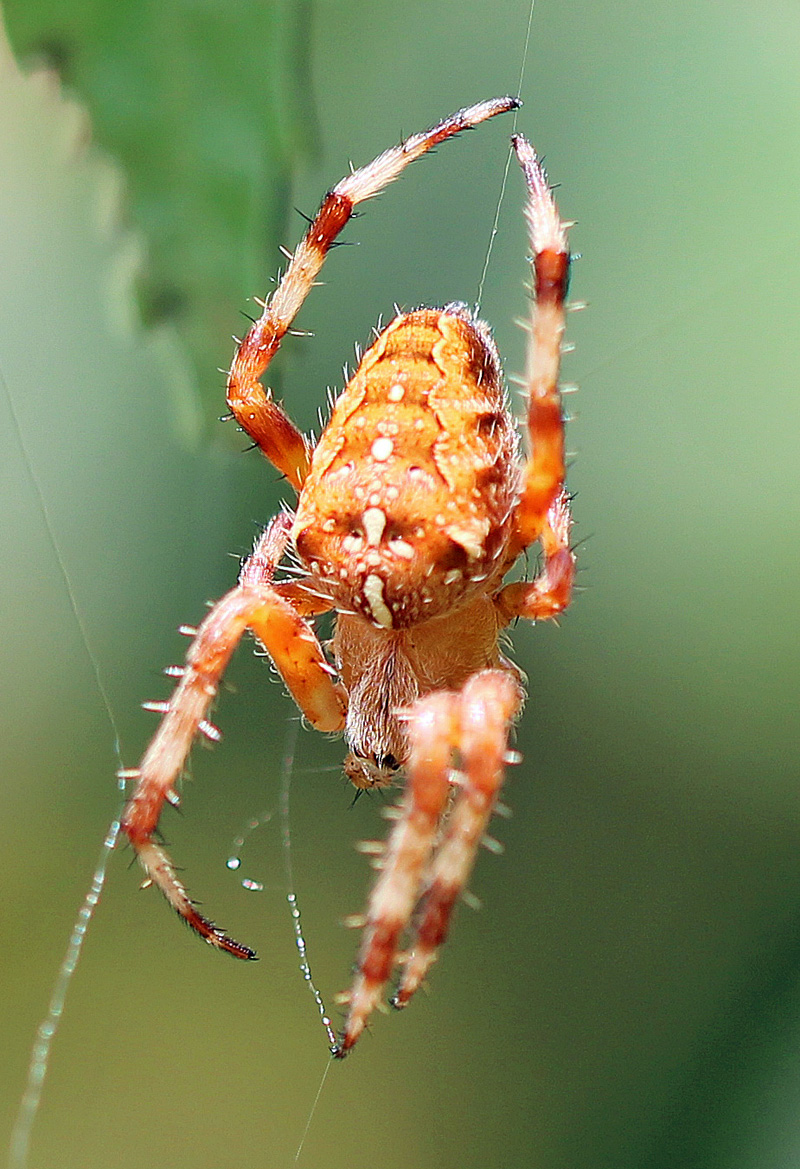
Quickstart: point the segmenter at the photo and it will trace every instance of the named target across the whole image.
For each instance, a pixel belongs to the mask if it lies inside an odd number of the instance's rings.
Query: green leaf
[[[78,95],[90,112],[92,137],[125,167],[129,219],[145,238],[146,256],[136,287],[142,316],[148,325],[174,324],[186,345],[208,428],[225,407],[217,368],[231,360],[231,332],[240,332],[238,313],[250,296],[264,294],[278,263],[277,246],[282,241],[292,174],[298,159],[312,150],[314,139],[307,65],[311,4],[287,0],[241,0],[221,5],[190,0],[120,0],[111,5],[103,0],[7,0],[6,16],[10,40],[20,60],[47,62]]]

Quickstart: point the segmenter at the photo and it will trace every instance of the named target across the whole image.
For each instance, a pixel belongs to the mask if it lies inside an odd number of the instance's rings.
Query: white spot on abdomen
[[[364,580],[363,592],[371,613],[376,623],[386,628],[391,628],[393,623],[391,612],[385,604],[383,591],[385,582],[376,574],[371,574]]]
[[[371,450],[372,459],[379,462],[387,461],[391,456],[393,452],[393,441],[387,437],[379,437],[372,443]]]
[[[389,548],[395,555],[408,560],[414,559],[414,547],[409,543],[401,539],[394,539],[389,542]]]
[[[370,507],[363,513],[362,521],[367,540],[367,544],[371,546],[377,546],[380,542],[386,523],[386,515],[379,507]]]

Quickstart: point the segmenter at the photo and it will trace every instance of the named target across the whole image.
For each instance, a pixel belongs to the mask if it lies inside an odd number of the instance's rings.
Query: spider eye
[[[399,769],[400,764],[393,754],[389,754],[383,755],[375,754],[374,759],[376,766],[384,770],[395,771]]]

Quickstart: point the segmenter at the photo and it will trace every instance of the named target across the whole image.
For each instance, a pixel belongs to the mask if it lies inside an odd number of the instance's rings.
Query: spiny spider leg
[[[514,582],[504,587],[494,600],[504,627],[519,617],[534,621],[554,618],[568,606],[571,600],[575,571],[576,557],[570,546],[570,538],[572,523],[569,492],[562,488],[548,511],[545,524],[539,536],[544,555],[544,562],[541,570],[533,580]]]
[[[348,996],[349,1010],[340,1045],[334,1054],[343,1058],[359,1037],[369,1017],[380,1001],[384,986],[391,976],[397,961],[400,939],[408,924],[419,896],[421,883],[434,846],[440,820],[448,802],[452,756],[458,733],[458,697],[452,692],[437,692],[420,699],[408,713],[409,756],[401,816],[390,835],[380,867],[380,875],[372,891],[354,980]]]
[[[421,895],[425,893],[415,945],[395,1005],[402,1006],[409,1000],[443,941],[455,900],[465,885],[502,781],[508,728],[522,701],[521,686],[509,672],[488,669],[470,677],[460,693],[438,692],[420,699],[407,714],[410,750],[408,776],[402,814],[391,833],[380,876],[372,892],[357,970],[349,997],[349,1011],[336,1056],[343,1057],[356,1042],[399,960],[399,944]],[[448,803],[455,751],[460,759],[456,797],[440,844],[436,847],[440,821]]]
[[[530,143],[521,135],[513,135],[512,140],[529,191],[526,209],[532,260],[533,295],[523,390],[527,398],[527,429],[532,451],[523,469],[522,490],[516,516],[515,535],[509,553],[514,556],[540,537],[546,525],[549,509],[563,488],[565,478],[563,421],[559,381],[561,350],[565,324],[565,304],[569,275],[570,257],[567,240],[568,224],[561,221],[545,174]]]
[[[157,885],[173,908],[209,943],[239,958],[255,958],[254,951],[236,942],[199,913],[178,877],[167,851],[153,839],[164,801],[178,802],[174,788],[197,733],[216,741],[220,736],[216,728],[205,719],[231,655],[248,628],[267,650],[302,713],[317,730],[336,732],[343,728],[346,700],[341,687],[334,683],[322,649],[309,625],[271,581],[287,542],[292,518],[281,513],[265,530],[241,571],[238,585],[212,607],[190,646],[178,685],[168,703],[152,705],[163,712],[163,719],[136,772],[137,784],[123,812],[122,827],[135,849],[149,881]]]
[[[228,377],[227,398],[229,407],[241,427],[297,489],[301,487],[307,473],[311,454],[308,442],[259,381],[278,349],[283,338],[316,280],[328,251],[351,216],[357,204],[376,195],[400,175],[406,166],[443,141],[496,115],[519,107],[520,101],[513,97],[503,97],[482,102],[456,112],[427,131],[413,135],[340,181],[325,197],[315,217],[294,253],[276,290],[264,306],[262,315],[253,325],[236,351]]]
[[[427,890],[421,903],[412,951],[403,973],[393,1005],[398,1008],[405,1007],[418,988],[446,938],[452,911],[468,880],[503,782],[507,751],[509,726],[524,701],[521,686],[510,674],[499,671],[484,671],[470,678],[460,695],[459,776],[454,805],[446,823],[443,837],[426,877]]]

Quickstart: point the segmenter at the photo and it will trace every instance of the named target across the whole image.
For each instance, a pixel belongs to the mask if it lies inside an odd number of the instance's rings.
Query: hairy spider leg
[[[291,517],[282,513],[267,527],[241,570],[238,584],[211,608],[188,650],[185,667],[179,668],[180,680],[168,703],[146,704],[163,713],[162,721],[136,772],[137,783],[122,815],[122,828],[130,840],[150,882],[154,883],[181,917],[209,943],[241,959],[255,958],[254,951],[228,937],[220,928],[199,913],[178,876],[166,849],[153,839],[164,801],[178,802],[174,786],[181,773],[194,740],[199,732],[215,742],[221,734],[205,719],[231,655],[246,630],[250,630],[268,652],[301,712],[315,728],[326,733],[339,731],[344,727],[346,704],[344,690],[331,679],[332,670],[313,631],[272,578],[288,540]]]
[[[549,509],[539,540],[543,550],[544,562],[541,571],[530,581],[514,582],[504,587],[494,600],[504,627],[519,617],[534,621],[554,618],[569,606],[574,581],[576,558],[570,546],[570,536],[572,524],[569,493],[563,487]]]
[[[492,117],[520,106],[519,99],[509,96],[485,101],[458,111],[430,129],[414,135],[340,181],[324,198],[316,215],[291,258],[280,283],[235,353],[228,377],[227,404],[241,427],[298,490],[302,485],[310,464],[311,449],[308,441],[259,381],[315,282],[331,245],[349,220],[357,204],[380,193],[410,163],[450,137]]]
[[[520,134],[511,138],[528,187],[526,214],[530,237],[533,294],[525,377],[522,384],[527,397],[527,429],[532,452],[523,469],[522,487],[510,554],[514,557],[538,538],[545,556],[542,570],[533,581],[509,583],[494,601],[504,625],[519,617],[531,620],[554,618],[569,605],[574,581],[576,558],[570,546],[571,527],[570,496],[565,487],[564,441],[559,378],[570,257],[567,242],[568,225],[561,221],[544,171],[528,141]]]
[[[401,816],[390,835],[380,877],[370,897],[368,918],[349,1002],[349,1011],[336,1055],[343,1058],[356,1042],[400,959],[400,941],[422,896],[419,925],[411,931],[416,940],[394,1005],[404,1006],[416,989],[445,937],[453,906],[466,883],[502,782],[509,725],[522,704],[523,694],[519,682],[507,671],[487,670],[471,676],[460,692],[437,692],[421,698],[406,713],[410,750],[408,777]],[[457,795],[439,844],[440,823],[454,783]],[[453,770],[456,751],[459,771]]]
[[[448,801],[453,750],[457,743],[459,726],[457,694],[442,691],[430,694],[417,701],[408,713],[409,758],[401,814],[388,840],[385,855],[378,862],[381,867],[380,875],[372,891],[353,984],[345,998],[349,1004],[347,1019],[336,1055],[344,1057],[361,1034],[369,1017],[380,1001],[384,987],[397,963],[400,939],[409,922],[420,893],[420,885],[434,847],[440,820]]]
[[[564,431],[559,381],[561,349],[565,325],[565,304],[569,275],[570,256],[567,240],[567,225],[561,220],[544,172],[530,143],[520,134],[511,138],[528,187],[528,200],[525,211],[530,239],[533,293],[523,390],[527,399],[527,430],[531,451],[522,471],[522,485],[510,555],[514,557],[542,535],[548,525],[548,513],[560,494],[564,498],[560,508],[568,510],[568,501],[563,492],[565,476],[564,449]]]
[[[510,725],[520,708],[524,697],[521,686],[508,672],[483,671],[469,678],[459,696],[460,730],[458,744],[460,758],[454,805],[445,826],[444,834],[425,879],[427,889],[421,903],[412,951],[403,973],[393,1005],[398,1008],[405,1007],[422,982],[446,938],[454,905],[466,886],[503,782]]]

